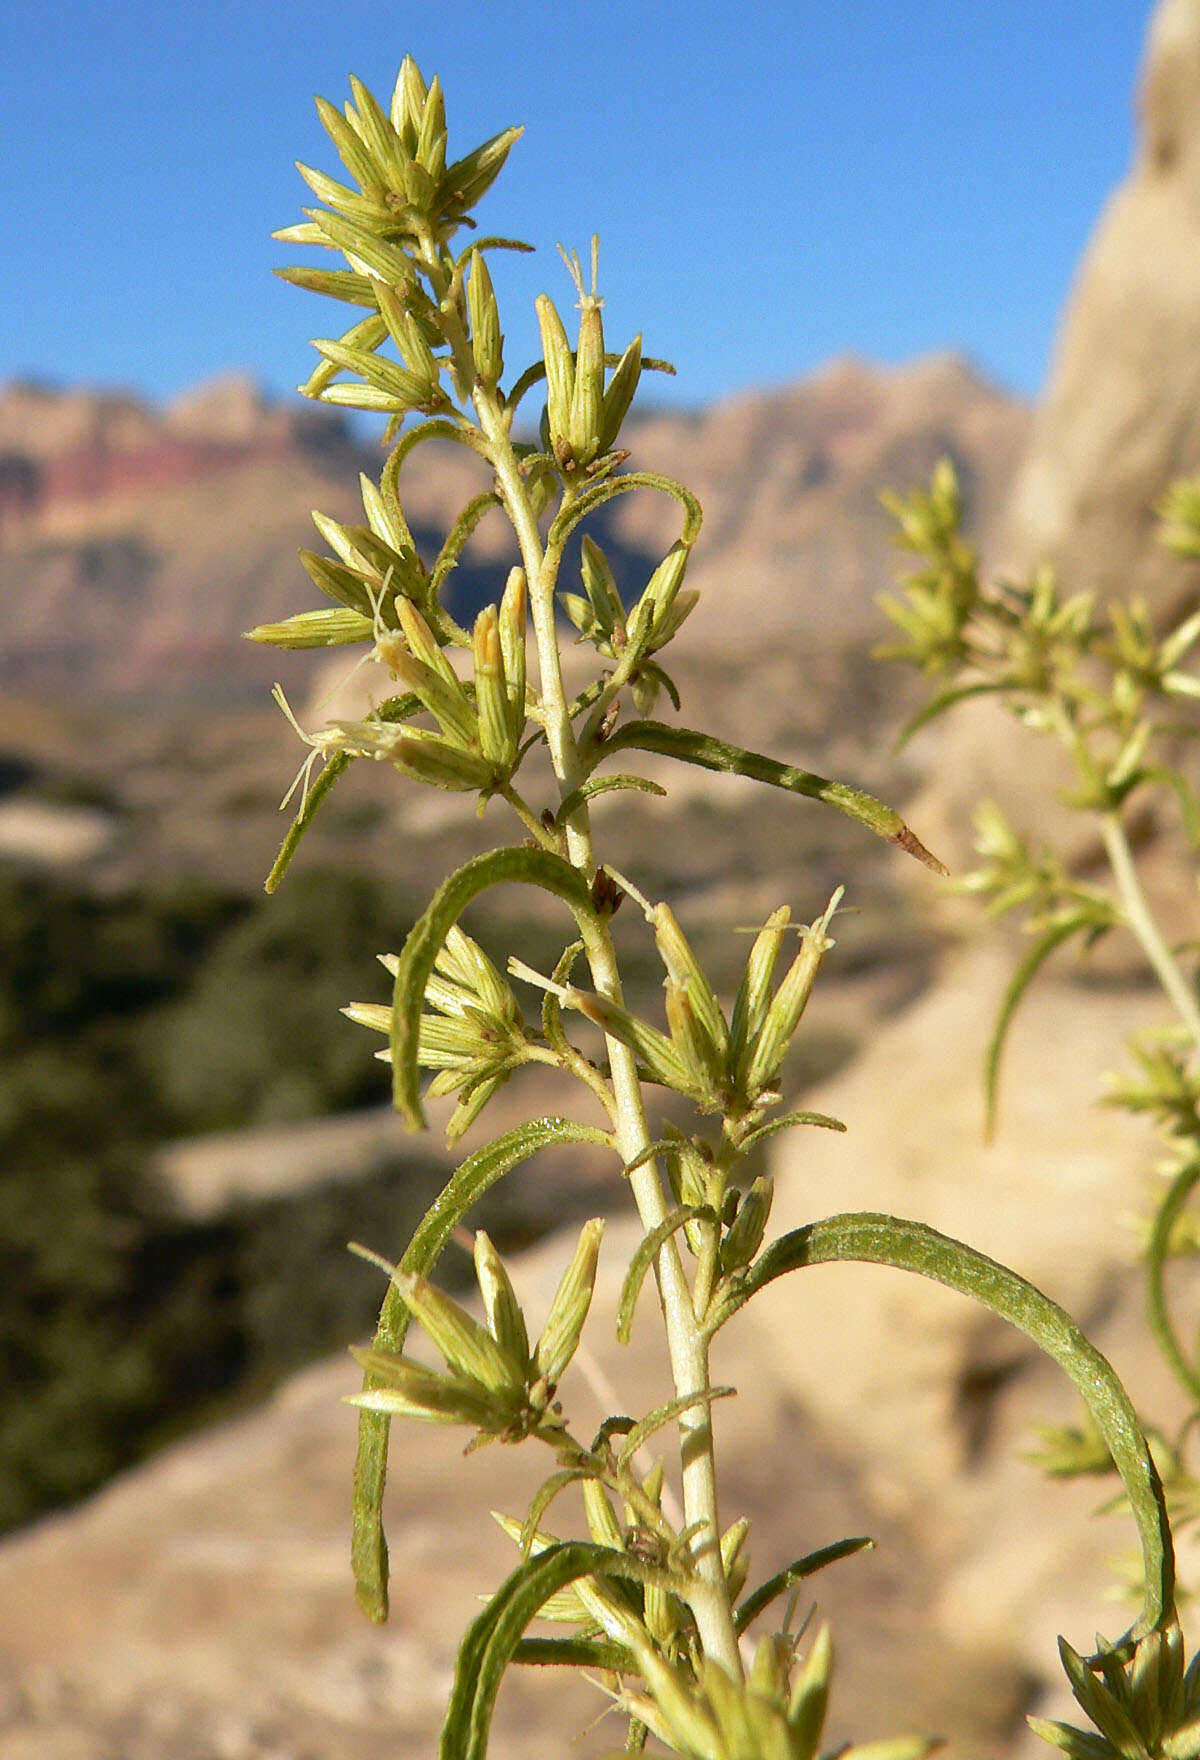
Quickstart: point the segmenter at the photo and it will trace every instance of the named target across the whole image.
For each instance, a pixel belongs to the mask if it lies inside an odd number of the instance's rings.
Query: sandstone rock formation
[[[1139,85],[1139,134],[1134,164],[1098,222],[1064,313],[1051,375],[1014,478],[1010,502],[984,555],[991,570],[1020,578],[1044,560],[1054,563],[1067,590],[1094,590],[1101,600],[1143,594],[1161,621],[1179,615],[1200,596],[1200,570],[1169,555],[1155,540],[1155,508],[1173,478],[1200,472],[1200,4],[1195,0],[1161,0],[1151,23]],[[1030,762],[1044,765],[1049,812],[1060,775],[1046,741],[1032,743],[987,703],[944,725],[914,753],[935,776],[924,804],[926,825],[947,859],[958,866],[970,850],[970,806],[985,795],[1022,803],[1024,824],[1036,831],[1048,823],[1045,809],[1025,799]]]

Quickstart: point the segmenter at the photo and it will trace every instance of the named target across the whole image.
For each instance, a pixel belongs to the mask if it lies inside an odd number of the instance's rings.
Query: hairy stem
[[[493,395],[477,388],[476,405],[500,486],[521,549],[538,652],[544,726],[562,800],[585,781],[565,691],[555,623],[554,599],[559,552],[544,549],[502,412]],[[691,1603],[705,1654],[720,1662],[735,1680],[742,1677],[741,1661],[720,1553],[715,1461],[708,1400],[700,1399],[679,1418],[684,1512],[687,1524],[696,1529],[697,1573]],[[681,1396],[704,1395],[710,1390],[707,1342],[698,1326],[677,1246],[672,1237],[660,1249],[656,1269],[676,1393]],[[651,1140],[633,1051],[610,1038],[608,1048],[616,1106],[615,1134],[624,1161],[633,1161]],[[623,1000],[616,952],[606,926],[599,920],[585,936],[585,951],[597,991],[613,1001]],[[630,1181],[643,1226],[649,1232],[663,1221],[668,1212],[656,1164],[651,1158],[635,1170]],[[567,858],[590,882],[597,872],[586,801],[573,812],[566,824]]]

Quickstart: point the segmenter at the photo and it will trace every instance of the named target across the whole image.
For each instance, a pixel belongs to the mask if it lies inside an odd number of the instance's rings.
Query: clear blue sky
[[[571,302],[554,243],[580,247],[598,230],[610,344],[642,329],[648,351],[670,355],[681,376],[665,397],[694,405],[735,389],[792,379],[841,351],[897,363],[938,347],[962,348],[1003,384],[1033,394],[1043,378],[1063,297],[1101,204],[1130,161],[1133,85],[1151,0],[609,0],[608,4],[290,0],[175,0],[10,0],[0,60],[0,163],[5,186],[0,234],[0,380],[16,376],[123,386],[163,398],[230,367],[249,368],[274,392],[288,392],[311,368],[307,337],[334,333],[340,307],[275,281],[270,266],[308,255],[274,245],[267,236],[310,200],[292,161],[338,170],[311,103],[315,91],[341,103],[352,70],[384,97],[406,49],[447,87],[452,154],[517,121],[527,126],[482,214],[488,227],[536,242],[539,256],[497,269],[512,366],[533,354],[532,297],[543,288]]]

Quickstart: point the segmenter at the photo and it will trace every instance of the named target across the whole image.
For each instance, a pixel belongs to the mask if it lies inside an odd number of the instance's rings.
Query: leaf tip
[[[899,830],[892,834],[889,840],[907,853],[913,856],[927,868],[941,877],[948,877],[950,870],[942,861],[930,852],[907,825],[902,824]]]

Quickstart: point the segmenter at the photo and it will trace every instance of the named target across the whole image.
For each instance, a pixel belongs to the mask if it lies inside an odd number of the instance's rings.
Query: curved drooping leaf
[[[398,1266],[409,1275],[428,1275],[443,1247],[468,1210],[496,1181],[544,1147],[562,1143],[610,1144],[604,1131],[559,1117],[542,1117],[519,1126],[477,1150],[458,1167],[417,1228]],[[382,1502],[386,1477],[389,1418],[382,1413],[360,1411],[353,1505],[352,1561],[358,1601],[371,1619],[385,1621],[388,1610],[388,1554],[382,1523]],[[374,1349],[398,1354],[402,1351],[411,1315],[394,1283],[388,1283],[374,1340]],[[367,1376],[364,1387],[377,1385]]]
[[[590,924],[594,917],[588,886],[577,870],[556,854],[539,848],[501,847],[471,860],[445,880],[410,933],[396,965],[391,1031],[394,1104],[410,1130],[425,1128],[419,1094],[418,1037],[425,988],[447,934],[468,904],[483,891],[502,883],[535,884],[563,898],[579,922]]]
[[[651,780],[630,774],[619,773],[610,776],[590,779],[569,793],[562,801],[555,816],[555,823],[560,826],[565,825],[575,811],[586,802],[602,794],[618,790],[638,791],[665,798],[667,790]]]
[[[781,1132],[804,1125],[841,1132],[845,1132],[847,1128],[844,1122],[830,1115],[808,1110],[797,1110],[769,1121],[757,1127],[740,1140],[739,1151],[743,1153],[764,1140]]]
[[[690,547],[698,536],[703,516],[699,501],[686,487],[667,476],[651,472],[636,472],[606,480],[585,491],[552,521],[548,536],[548,547],[561,548],[579,523],[590,514],[615,497],[643,488],[652,489],[668,495],[679,503],[685,513],[681,540]]]
[[[674,727],[652,720],[635,720],[618,727],[600,746],[596,762],[615,751],[632,749],[648,751],[717,772],[739,775],[829,804],[912,855],[934,871],[945,874],[944,865],[927,850],[898,814],[867,792],[724,742],[692,730]]]
[[[710,1406],[714,1401],[735,1396],[737,1390],[730,1386],[719,1386],[677,1396],[656,1408],[635,1424],[628,1433],[618,1455],[619,1465],[626,1467],[652,1435],[687,1411],[698,1405]]]
[[[532,1500],[520,1532],[518,1544],[523,1555],[528,1555],[537,1536],[541,1522],[546,1512],[557,1497],[568,1485],[582,1481],[590,1476],[590,1470],[584,1466],[571,1466],[553,1474],[540,1487]]]
[[[468,1629],[459,1650],[455,1676],[439,1747],[439,1760],[484,1760],[495,1701],[505,1669],[513,1659],[527,1626],[548,1598],[582,1577],[620,1575],[639,1577],[643,1574],[634,1559],[593,1543],[575,1542],[554,1545],[518,1566]]]
[[[503,506],[500,497],[493,491],[485,491],[475,496],[461,512],[444,540],[429,577],[429,590],[431,599],[436,602],[443,618],[449,616],[440,605],[439,596],[444,583],[457,565],[460,555],[482,520],[492,508]],[[468,640],[467,631],[461,630],[462,636]]]
[[[1073,935],[1092,926],[1094,919],[1088,911],[1079,911],[1053,924],[1040,935],[1020,961],[1005,991],[985,1055],[985,1131],[989,1139],[993,1135],[997,1110],[1001,1061],[1009,1029],[1019,1004],[1040,969],[1053,952]]]
[[[739,1638],[766,1607],[800,1581],[837,1560],[874,1547],[876,1543],[868,1537],[855,1537],[836,1542],[795,1561],[763,1583],[736,1608],[734,1620]]]
[[[267,893],[273,893],[289,867],[300,840],[311,824],[319,807],[352,760],[349,754],[337,753],[329,758],[317,779],[306,789],[300,809],[286,835],[274,864],[264,884]],[[408,693],[388,700],[374,711],[371,718],[390,723],[403,722],[422,708],[416,695]]]
[[[888,1265],[933,1279],[977,1301],[1019,1329],[1058,1363],[1078,1390],[1112,1456],[1132,1507],[1141,1545],[1145,1583],[1143,1613],[1117,1649],[1129,1647],[1171,1614],[1174,1591],[1174,1560],[1171,1533],[1160,1481],[1134,1409],[1114,1370],[1063,1309],[1017,1273],[960,1242],[922,1224],[873,1212],[834,1216],[795,1230],[775,1241],[735,1285],[717,1311],[713,1331],[762,1287],[791,1270],[822,1263],[852,1261]]]
[[[715,1221],[712,1211],[701,1206],[682,1206],[675,1209],[642,1238],[635,1250],[621,1288],[617,1311],[617,1338],[622,1345],[629,1343],[634,1312],[643,1281],[665,1241],[688,1221],[704,1215]],[[650,1145],[646,1159],[658,1148],[670,1145]]]
[[[1168,765],[1163,766],[1154,765],[1146,768],[1143,774],[1146,781],[1153,781],[1171,789],[1175,794],[1179,804],[1182,822],[1189,848],[1193,850],[1200,849],[1200,806],[1195,793],[1187,779],[1180,771],[1174,770]]]
[[[1200,1179],[1200,1160],[1192,1160],[1187,1163],[1176,1176],[1156,1217],[1146,1251],[1147,1298],[1148,1316],[1159,1348],[1193,1401],[1200,1405],[1200,1372],[1181,1344],[1168,1312],[1164,1286],[1164,1269],[1175,1224]]]

